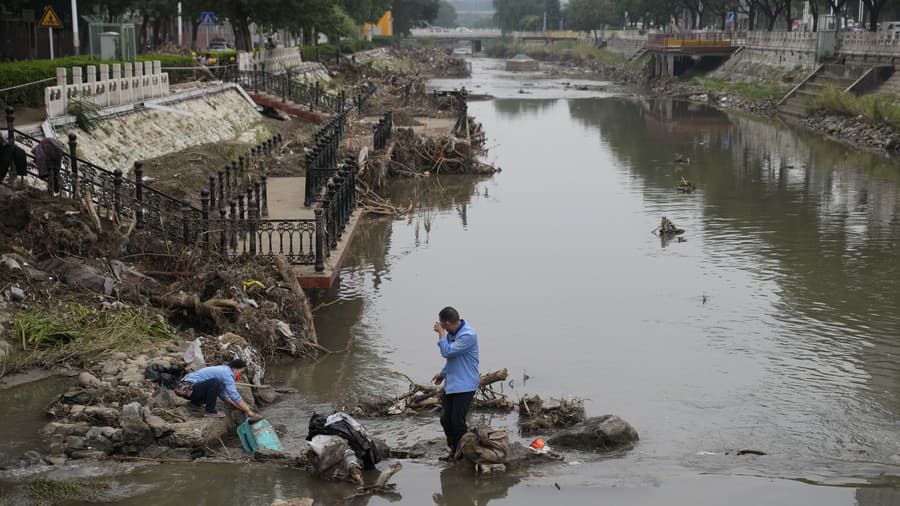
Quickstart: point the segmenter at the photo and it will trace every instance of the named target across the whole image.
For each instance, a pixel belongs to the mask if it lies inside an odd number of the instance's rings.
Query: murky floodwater
[[[589,504],[755,504],[900,505],[900,266],[895,257],[900,236],[900,166],[773,124],[684,103],[641,99],[610,89],[608,93],[571,90],[559,79],[522,78],[498,70],[499,63],[475,59],[475,78],[463,82],[472,91],[497,95],[497,100],[470,104],[470,111],[483,122],[492,146],[488,159],[505,169],[493,178],[435,176],[397,184],[395,199],[421,203],[409,220],[370,219],[359,229],[338,286],[320,298],[329,304],[316,312],[320,341],[329,348],[351,350],[310,364],[275,368],[269,378],[301,391],[264,412],[275,424],[284,426],[288,448],[301,449],[308,415],[367,396],[406,388],[390,371],[402,371],[424,382],[441,366],[431,326],[440,307],[454,304],[479,333],[483,371],[508,367],[514,382],[505,386],[506,393],[585,396],[589,415],[618,414],[637,427],[642,441],[633,451],[613,459],[569,452],[566,464],[542,466],[527,474],[486,482],[427,461],[409,461],[396,479],[404,504]],[[141,493],[124,504],[268,504],[272,498],[314,494],[326,505],[351,492],[346,486],[315,484],[298,472],[277,467],[208,465],[139,467],[119,481]],[[365,423],[396,447],[441,435],[436,416]],[[664,242],[650,233],[664,215],[686,230],[683,242]],[[673,188],[682,176],[699,184],[698,192],[684,196]],[[491,417],[491,424],[515,426],[515,415]],[[739,447],[763,450],[767,456],[734,456]],[[678,153],[691,159],[685,166],[672,163]],[[436,87],[459,86],[460,80],[436,83]]]

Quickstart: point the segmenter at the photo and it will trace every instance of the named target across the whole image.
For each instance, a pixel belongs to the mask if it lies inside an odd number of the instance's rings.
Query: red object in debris
[[[530,447],[537,450],[542,449],[545,445],[544,441],[540,438],[537,438],[532,441]]]

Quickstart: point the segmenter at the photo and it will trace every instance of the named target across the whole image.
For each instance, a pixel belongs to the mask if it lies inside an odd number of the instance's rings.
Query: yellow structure
[[[393,36],[393,22],[391,10],[387,10],[376,24],[364,23],[363,28],[364,35],[367,39],[370,35],[373,36],[378,35],[389,36]]]

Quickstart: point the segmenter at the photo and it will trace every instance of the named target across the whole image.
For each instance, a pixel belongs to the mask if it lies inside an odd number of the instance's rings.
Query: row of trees
[[[439,0],[181,0],[183,18],[190,21],[195,45],[202,11],[214,11],[219,18],[227,18],[233,28],[237,49],[251,49],[250,26],[254,22],[260,31],[272,31],[285,29],[294,34],[302,33],[312,42],[312,33],[323,32],[331,38],[354,35],[363,23],[377,21],[387,9],[392,9],[395,33],[408,33],[410,28],[423,21],[432,22],[438,13]],[[139,30],[140,45],[157,47],[168,42],[176,43],[177,0],[78,0],[79,14],[97,14],[110,17],[131,16],[142,19]],[[70,27],[70,0],[48,0],[40,5],[52,5]],[[9,10],[34,9],[33,0],[5,0]]]
[[[697,29],[703,27],[716,27],[725,30],[730,13],[749,20],[749,29],[774,29],[778,20],[785,20],[788,31],[802,10],[806,1],[800,0],[570,0],[563,11],[558,0],[493,0],[496,24],[502,31],[531,30],[543,29],[543,20],[546,15],[548,29],[559,28],[561,19],[567,29],[591,32],[606,26],[616,27],[631,26],[647,28],[654,27],[673,27],[677,29]],[[809,0],[810,9],[813,19],[813,31],[817,30],[819,14],[832,13],[845,13],[848,7],[847,0]],[[875,31],[883,7],[891,0],[861,0],[866,8],[868,30]]]

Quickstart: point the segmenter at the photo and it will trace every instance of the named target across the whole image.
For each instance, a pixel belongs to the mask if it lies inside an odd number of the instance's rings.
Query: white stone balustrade
[[[838,34],[838,51],[843,54],[873,56],[900,56],[900,33],[890,32],[842,32]]]
[[[295,47],[288,48],[279,48],[269,49],[256,54],[245,52],[238,53],[238,60],[239,70],[244,71],[253,70],[253,63],[261,63],[265,65],[266,71],[277,74],[291,68],[301,66],[302,60],[299,48]]]
[[[97,66],[87,66],[85,70],[80,67],[73,67],[71,85],[67,78],[67,68],[57,68],[56,76],[57,82],[55,86],[48,86],[45,90],[45,106],[48,119],[66,116],[70,102],[78,100],[91,102],[103,108],[141,103],[145,100],[168,96],[170,92],[168,74],[161,71],[161,61],[124,63],[124,75],[120,64],[112,64],[112,77],[107,64],[99,64],[99,78],[97,74]]]
[[[753,32],[747,32],[744,46],[749,48],[758,49],[786,50],[801,51],[816,51],[817,35],[815,32],[777,32],[755,31]]]

